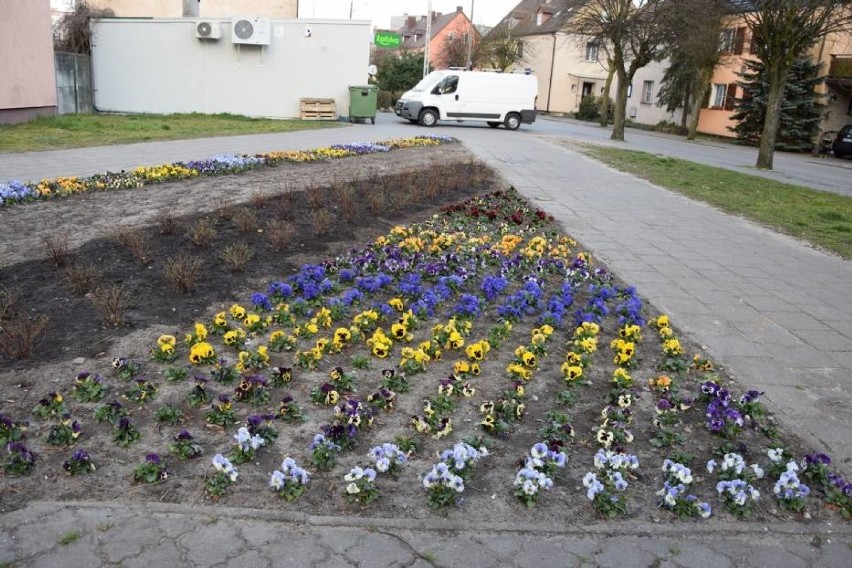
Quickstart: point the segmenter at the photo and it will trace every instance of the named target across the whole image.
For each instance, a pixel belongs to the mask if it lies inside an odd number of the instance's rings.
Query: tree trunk
[[[768,68],[769,92],[768,91],[765,121],[762,130],[756,167],[760,169],[773,170],[774,146],[776,141],[779,123],[781,101],[785,84],[787,71],[779,66]]]
[[[610,139],[624,142],[624,138],[626,115],[627,93],[629,83],[626,72],[621,68],[617,66],[616,73],[618,80],[614,107],[613,128]]]
[[[693,113],[690,118],[687,135],[687,140],[695,140],[699,121],[701,108],[704,100],[710,87],[710,83],[703,80],[701,84],[693,93],[693,97],[690,105],[693,110]]]
[[[603,96],[600,107],[600,125],[605,128],[608,124],[609,104],[611,87],[615,70],[611,57],[608,61],[609,70],[605,83]]]

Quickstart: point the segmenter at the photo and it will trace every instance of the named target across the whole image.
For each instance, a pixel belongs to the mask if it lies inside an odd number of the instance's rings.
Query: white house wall
[[[593,84],[592,94],[599,97],[605,83],[607,72],[604,66],[598,61],[588,61],[584,60],[586,39],[560,33],[531,36],[524,36],[523,61],[517,65],[516,69],[530,68],[539,80],[538,110],[559,113],[572,113],[577,111],[582,97],[582,87],[584,82]],[[606,57],[601,50],[600,57]]]
[[[196,19],[104,19],[92,21],[93,39],[92,59],[95,108],[104,112],[170,113],[187,112],[239,114],[256,117],[292,118],[300,116],[300,97],[335,98],[338,114],[348,115],[349,85],[366,84],[371,35],[370,22],[342,20],[273,20],[269,46],[235,45],[231,40],[231,20],[221,20],[222,36],[220,40],[200,40],[195,35]],[[306,37],[306,28],[310,28],[310,37]]]
[[[627,102],[627,117],[638,124],[655,125],[664,120],[680,124],[681,118],[681,111],[679,110],[674,113],[667,112],[665,108],[657,106],[660,88],[664,74],[669,65],[669,59],[658,62],[652,62],[648,65],[637,70],[632,82],[633,87],[631,95]],[[643,88],[646,81],[653,81],[652,100],[649,104],[642,100]],[[615,95],[615,87],[611,93]]]

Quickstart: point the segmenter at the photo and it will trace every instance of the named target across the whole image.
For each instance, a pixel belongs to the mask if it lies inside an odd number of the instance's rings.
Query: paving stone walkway
[[[852,529],[847,525],[764,525],[745,523],[729,526],[714,522],[666,524],[617,522],[588,527],[541,527],[510,524],[482,526],[474,521],[461,524],[441,520],[373,519],[358,517],[316,517],[271,511],[155,505],[130,508],[88,503],[58,503],[42,502],[3,517],[0,532],[0,564],[35,568],[78,567],[197,567],[258,568],[414,567],[503,568],[598,567],[602,568],[661,567],[726,568],[744,566],[775,568],[847,568],[852,558]]]

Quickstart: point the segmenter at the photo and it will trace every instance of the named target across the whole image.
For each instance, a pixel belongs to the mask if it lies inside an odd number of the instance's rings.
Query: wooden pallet
[[[337,120],[336,104],[334,99],[324,98],[300,98],[301,120]]]

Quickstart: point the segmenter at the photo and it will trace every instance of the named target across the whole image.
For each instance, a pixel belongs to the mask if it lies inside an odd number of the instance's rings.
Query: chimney
[[[408,28],[414,28],[416,24],[416,17],[414,16],[409,16],[406,18],[405,27]]]
[[[462,13],[463,15],[463,7],[461,6],[457,6],[456,12],[458,13]]]
[[[431,15],[433,23],[439,16],[440,18],[441,14],[440,12],[432,11]]]

